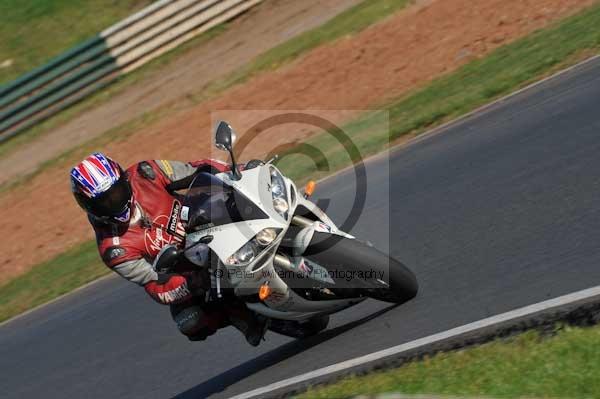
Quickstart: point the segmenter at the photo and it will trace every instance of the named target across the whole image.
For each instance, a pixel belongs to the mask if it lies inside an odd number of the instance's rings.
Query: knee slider
[[[204,314],[203,310],[198,306],[191,306],[184,309],[179,312],[174,316],[174,320],[180,332],[187,336],[191,336],[196,334],[200,330],[204,327],[202,321]]]

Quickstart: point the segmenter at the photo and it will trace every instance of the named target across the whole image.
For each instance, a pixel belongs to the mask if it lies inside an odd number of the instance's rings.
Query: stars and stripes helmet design
[[[118,163],[101,153],[93,153],[71,169],[70,176],[72,191],[79,205],[87,212],[97,217],[109,217],[121,222],[127,222],[130,217],[132,191],[126,174]]]

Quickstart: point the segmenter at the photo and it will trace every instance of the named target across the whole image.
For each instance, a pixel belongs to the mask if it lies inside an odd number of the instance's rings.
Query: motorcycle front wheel
[[[358,240],[322,233],[316,232],[313,237],[303,256],[327,269],[329,276],[334,283],[326,287],[342,296],[353,296],[358,292],[366,296],[382,301],[401,304],[415,297],[418,291],[418,282],[413,272],[399,261],[369,245]]]

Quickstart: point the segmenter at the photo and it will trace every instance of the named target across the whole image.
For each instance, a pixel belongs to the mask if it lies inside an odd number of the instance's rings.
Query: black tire
[[[313,237],[303,256],[327,269],[335,283],[329,286],[330,290],[352,294],[358,292],[364,295],[382,301],[396,303],[403,303],[415,297],[418,291],[418,283],[413,272],[400,262],[369,245],[358,240],[317,232]],[[377,276],[372,278],[355,278],[349,281],[347,276],[360,274],[361,271],[363,276]]]
[[[269,330],[285,336],[301,339],[316,335],[327,327],[329,320],[329,315],[322,315],[320,316],[316,316],[304,322],[285,320],[271,319]]]

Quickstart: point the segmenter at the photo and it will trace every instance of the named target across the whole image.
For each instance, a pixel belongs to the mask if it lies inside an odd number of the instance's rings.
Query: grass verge
[[[36,67],[45,63],[58,54],[94,35],[152,2],[154,0],[97,0],[93,1],[79,0],[27,0],[1,0],[0,8],[0,64],[6,62],[5,66],[0,69],[0,85],[8,82]]]
[[[370,113],[345,127],[345,131],[364,157],[386,148],[391,141],[408,134],[417,134],[430,127],[461,115],[487,102],[518,88],[559,68],[573,63],[581,58],[583,53],[587,55],[597,52],[600,47],[600,4],[584,11],[553,26],[530,35],[514,43],[500,48],[481,60],[475,60],[457,71],[434,81],[428,86],[383,107],[390,115],[388,131],[386,119],[378,112]],[[98,256],[94,248],[86,244],[76,250],[68,251],[70,261],[83,265],[73,278],[60,280],[60,293],[56,290],[46,295],[42,293],[56,286],[53,281],[60,279],[51,272],[45,275],[47,280],[37,278],[44,268],[56,270],[62,255],[0,287],[0,320],[13,316],[24,310],[77,287],[85,282],[78,279],[89,281],[98,276],[87,277],[100,271],[91,268],[92,260]],[[324,134],[312,137],[308,143],[322,149],[329,165],[326,174],[349,165],[351,161],[332,136]],[[292,178],[300,180],[308,176],[319,177],[313,162],[302,156],[294,155],[282,159],[280,165]],[[18,296],[23,299],[17,308],[12,298]],[[32,292],[44,300],[29,300]]]
[[[386,392],[401,392],[405,394],[434,394],[459,396],[508,398],[525,397],[537,398],[548,397],[592,398],[599,397],[600,381],[597,377],[600,372],[600,326],[586,328],[576,327],[560,328],[553,337],[542,336],[538,331],[529,331],[512,338],[498,340],[479,346],[453,352],[443,353],[406,364],[401,367],[357,377],[350,377],[328,386],[312,389],[298,396],[299,399],[348,398],[363,394],[374,394]]]
[[[367,0],[345,11],[318,27],[303,33],[260,55],[252,62],[222,79],[216,81],[203,90],[202,93],[186,97],[188,104],[193,105],[217,95],[233,85],[242,83],[259,73],[275,69],[284,64],[292,61],[315,47],[358,32],[409,4],[411,0]],[[227,29],[227,22],[176,48],[139,69],[121,78],[114,84],[14,138],[0,145],[0,157],[26,144],[37,137],[65,123],[80,114],[109,100],[129,87],[159,71],[163,67],[189,51],[196,46],[206,42]],[[170,104],[158,110],[148,110],[154,113],[167,114],[178,105]],[[129,121],[122,127],[114,128],[124,134],[131,133]],[[144,115],[136,119],[135,124],[147,119]]]

